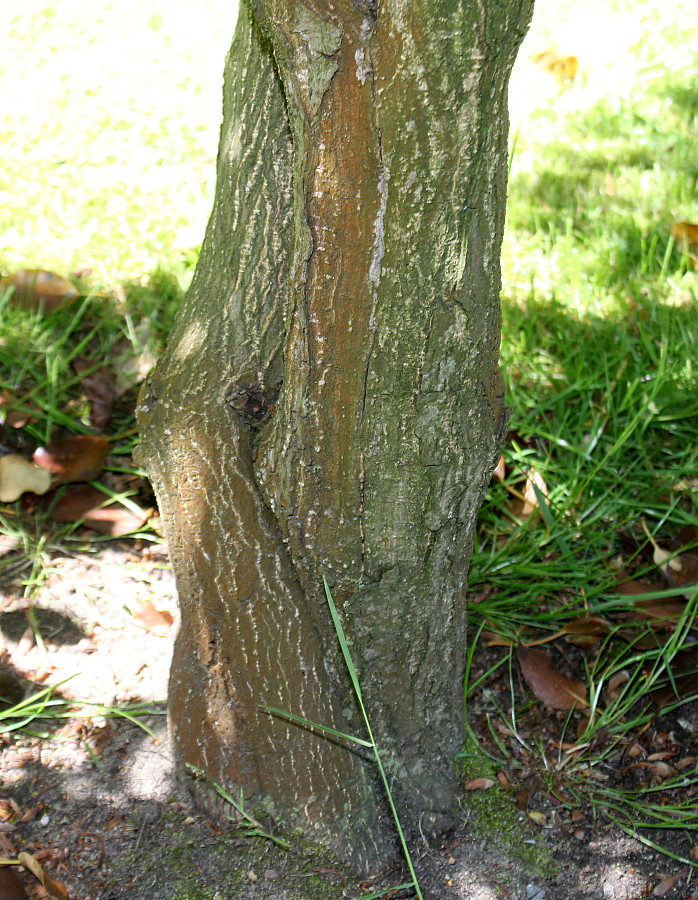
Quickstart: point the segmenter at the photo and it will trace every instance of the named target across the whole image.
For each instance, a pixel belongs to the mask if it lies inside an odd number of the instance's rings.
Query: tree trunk
[[[355,751],[258,709],[266,703],[347,733],[364,733],[323,594],[322,577],[327,577],[346,630],[364,694],[401,813],[411,826],[434,835],[451,825],[459,801],[452,759],[462,745],[466,575],[476,514],[498,452],[505,420],[497,363],[499,332],[499,255],[505,204],[508,75],[529,20],[532,0],[255,0],[243,3],[226,71],[216,199],[194,281],[179,313],[167,351],[143,390],[139,407],[143,458],[157,492],[179,589],[182,617],[170,682],[170,722],[178,755],[259,808],[334,847],[363,871],[391,858],[396,845],[374,766]]]

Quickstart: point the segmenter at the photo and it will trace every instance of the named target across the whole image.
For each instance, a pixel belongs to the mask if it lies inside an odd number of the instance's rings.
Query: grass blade
[[[267,712],[319,731],[323,733],[347,740],[365,747],[370,748],[374,745],[371,742],[357,737],[314,722],[305,718],[289,713],[278,708],[260,704],[260,708]]]

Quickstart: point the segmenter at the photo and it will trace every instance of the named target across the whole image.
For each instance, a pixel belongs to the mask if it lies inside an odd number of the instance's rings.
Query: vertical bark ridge
[[[263,437],[256,463],[257,478],[288,536],[293,557],[308,592],[322,604],[317,571],[343,569],[352,583],[359,581],[362,555],[361,520],[362,471],[360,455],[365,364],[372,339],[372,310],[376,272],[375,225],[382,204],[381,183],[382,172],[371,82],[357,62],[366,51],[368,21],[347,3],[340,18],[329,3],[293,4],[293,11],[270,2],[265,19],[280,63],[293,129],[296,154],[296,194],[305,245],[295,257],[303,262],[294,273],[296,325],[292,325],[285,355],[287,371],[304,360],[303,390],[286,391],[274,424]],[[303,85],[317,86],[311,97]],[[319,66],[325,80],[313,72]]]

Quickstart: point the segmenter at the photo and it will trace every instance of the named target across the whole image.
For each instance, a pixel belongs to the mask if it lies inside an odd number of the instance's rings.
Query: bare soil
[[[80,716],[44,727],[50,736],[4,735],[0,751],[0,856],[11,857],[23,849],[38,857],[51,876],[63,882],[73,900],[266,900],[330,900],[360,897],[405,880],[402,871],[377,873],[371,882],[360,883],[332,856],[292,835],[290,851],[262,838],[245,836],[232,822],[225,827],[196,811],[185,785],[176,778],[164,715],[169,661],[177,625],[174,582],[162,550],[145,550],[127,541],[102,544],[98,551],[53,556],[52,572],[33,600],[43,648],[35,643],[28,625],[22,583],[27,573],[19,570],[0,590],[0,663],[5,674],[18,677],[25,694],[53,684],[59,697],[102,704],[152,703],[154,712],[141,720],[153,734],[122,718]],[[413,848],[426,900],[497,900],[575,900],[588,897],[615,900],[659,896],[689,900],[694,894],[689,870],[601,823],[586,823],[573,830],[562,830],[555,816],[549,817],[549,827],[534,828],[497,789],[464,795],[461,828],[439,847],[421,841]],[[29,897],[42,897],[41,889],[28,873],[19,872]],[[147,612],[170,609],[176,616],[172,627]],[[403,899],[413,895],[405,890],[390,896]],[[680,875],[671,888],[665,879]],[[20,896],[1,891],[0,898]]]

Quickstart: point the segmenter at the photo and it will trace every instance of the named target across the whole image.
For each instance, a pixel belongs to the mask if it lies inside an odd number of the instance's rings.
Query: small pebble
[[[527,900],[545,900],[545,889],[533,884],[528,884],[526,888],[526,896]]]
[[[44,815],[43,815],[39,821],[41,826],[47,826],[50,822],[50,816],[46,814]]]

